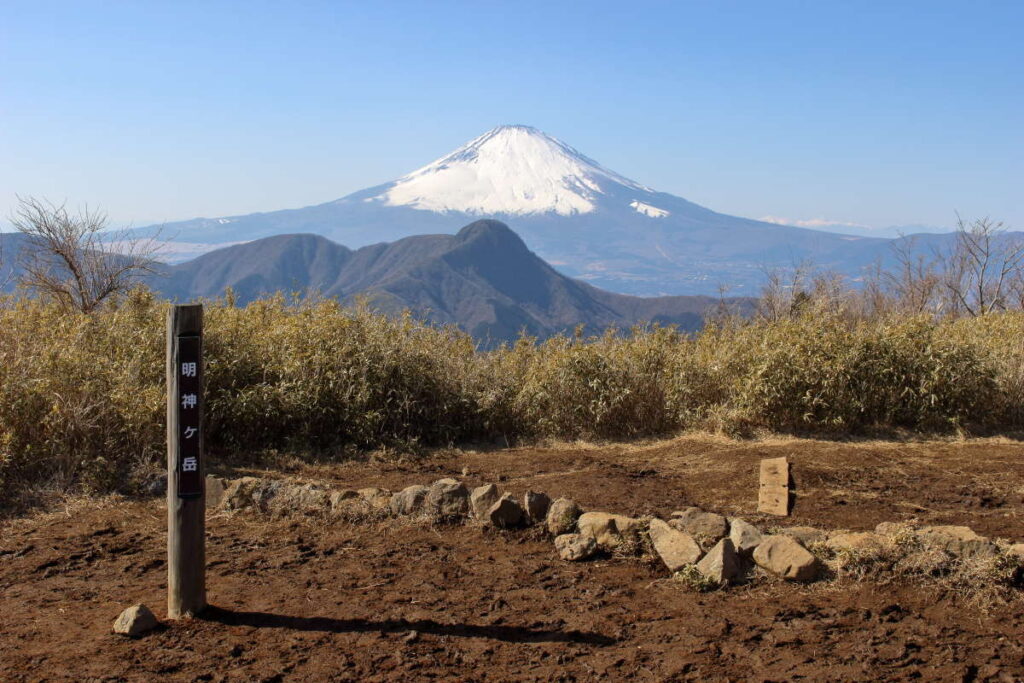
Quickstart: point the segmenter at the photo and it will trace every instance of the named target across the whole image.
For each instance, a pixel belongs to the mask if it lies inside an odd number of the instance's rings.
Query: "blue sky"
[[[627,177],[726,213],[797,220],[824,219],[877,226],[912,224],[950,225],[956,209],[966,216],[989,215],[1024,230],[1024,90],[1024,2],[483,2],[56,2],[0,0],[0,215],[9,215],[17,193],[103,206],[118,222],[151,222],[295,207],[327,201],[412,171],[497,124],[522,123],[538,126]]]

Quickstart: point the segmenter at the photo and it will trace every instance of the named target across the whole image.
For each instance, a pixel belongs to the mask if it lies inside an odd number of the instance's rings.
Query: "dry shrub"
[[[997,551],[990,555],[958,556],[922,540],[909,525],[903,525],[892,533],[879,535],[881,542],[877,547],[853,550],[845,549],[830,553],[826,561],[837,577],[871,581],[879,584],[896,583],[931,587],[947,595],[984,607],[1000,604],[1020,598],[1024,568],[1019,558],[1007,552],[1005,546],[999,546]]]
[[[290,301],[278,295],[240,308],[228,300],[208,302],[206,313],[207,441],[213,452],[240,464],[271,449],[327,455],[376,448],[404,450],[484,439],[622,439],[665,435],[692,428],[743,433],[752,429],[810,433],[845,433],[883,428],[943,433],[971,428],[1019,429],[1024,423],[1024,313],[1007,313],[945,323],[922,318],[851,320],[832,310],[807,310],[780,320],[722,321],[693,336],[654,326],[592,338],[560,337],[541,343],[527,338],[493,351],[477,351],[472,339],[459,331],[376,314],[364,306],[347,307],[330,300]],[[0,300],[0,487],[9,492],[14,483],[99,490],[129,490],[163,460],[165,304],[141,289],[86,316],[35,300]]]

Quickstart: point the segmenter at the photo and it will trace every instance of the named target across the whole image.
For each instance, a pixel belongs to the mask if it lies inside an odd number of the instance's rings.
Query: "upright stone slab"
[[[758,502],[758,512],[782,516],[789,516],[790,490],[790,476],[788,460],[784,457],[760,460],[760,478]]]

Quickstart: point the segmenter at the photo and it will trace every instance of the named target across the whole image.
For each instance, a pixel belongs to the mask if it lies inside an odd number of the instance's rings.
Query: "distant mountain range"
[[[201,297],[220,297],[230,286],[240,304],[277,291],[305,293],[313,291],[345,301],[365,296],[373,308],[392,315],[408,308],[416,316],[439,324],[456,324],[486,346],[515,339],[521,332],[544,338],[582,326],[587,334],[599,333],[609,327],[625,328],[647,322],[675,325],[689,332],[700,328],[707,313],[723,304],[738,312],[749,313],[754,305],[753,299],[700,296],[672,296],[647,298],[611,293],[559,273],[527,248],[526,244],[506,224],[493,220],[478,220],[451,235],[422,235],[352,250],[318,235],[300,234],[274,236],[216,250],[185,263],[163,266],[161,276],[148,279],[147,284],[166,297],[183,301]],[[20,235],[0,235],[5,252],[13,254],[21,243]]]
[[[736,295],[757,295],[767,269],[792,266],[806,261],[857,278],[873,260],[888,253],[889,239],[841,234],[728,216],[644,186],[606,168],[561,141],[528,126],[500,126],[438,160],[395,181],[350,194],[344,198],[311,207],[245,215],[195,219],[162,226],[162,232],[192,251],[282,234],[314,233],[355,248],[420,234],[451,234],[474,219],[492,218],[512,224],[528,245],[560,272],[612,291],[644,295],[717,293],[722,285]],[[139,230],[151,235],[157,226]]]
[[[699,329],[707,312],[723,303],[718,298],[702,296],[635,297],[607,292],[559,273],[527,248],[524,242],[503,222],[479,219],[452,235],[415,236],[352,250],[319,236],[307,234],[275,236],[210,252],[184,264],[168,267],[166,277],[152,280],[151,285],[166,296],[181,299],[219,296],[230,286],[241,303],[273,291],[315,291],[347,301],[364,295],[375,309],[394,314],[404,309],[435,323],[456,324],[485,344],[513,340],[522,332],[544,338],[582,326],[589,335],[611,327],[626,327],[646,322],[676,325],[685,330]],[[728,299],[724,303],[746,313],[752,309],[752,299]]]

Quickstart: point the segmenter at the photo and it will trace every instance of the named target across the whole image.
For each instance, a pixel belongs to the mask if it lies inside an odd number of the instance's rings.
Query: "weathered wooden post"
[[[202,339],[203,305],[174,305],[169,310],[167,328],[167,428],[168,583],[168,617],[172,619],[198,614],[206,607],[205,572],[205,514],[203,440],[203,382]]]

